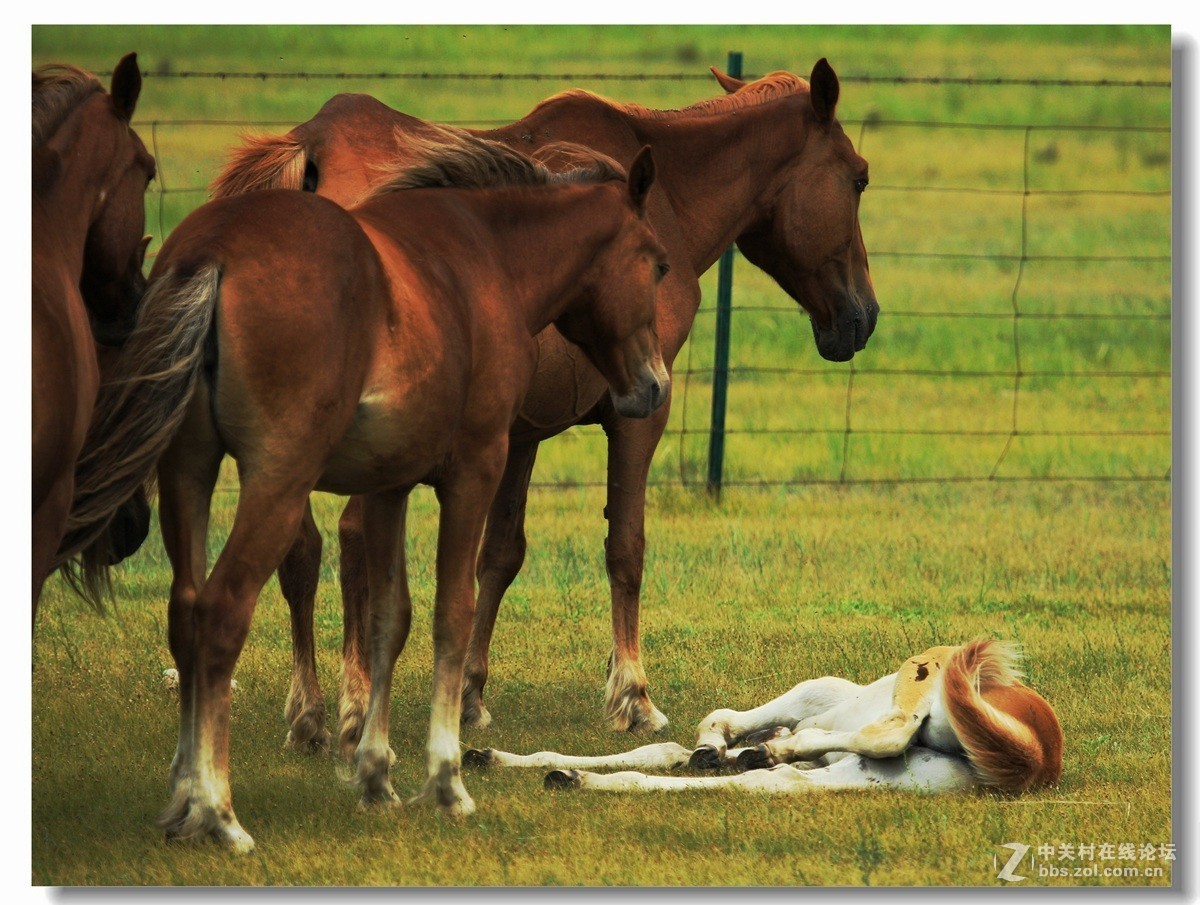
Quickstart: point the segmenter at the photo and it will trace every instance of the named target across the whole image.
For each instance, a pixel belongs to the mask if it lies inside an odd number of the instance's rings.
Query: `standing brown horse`
[[[865,346],[879,314],[858,222],[859,199],[868,182],[867,163],[855,151],[835,116],[840,83],[823,58],[807,82],[783,71],[747,84],[713,71],[727,95],[672,112],[616,104],[580,90],[557,94],[515,124],[480,134],[536,155],[551,142],[568,139],[628,162],[645,143],[654,145],[660,187],[649,204],[650,221],[667,249],[673,267],[658,295],[658,328],[668,369],[688,335],[701,297],[698,279],[733,241],[809,313],[819,353],[828,360],[845,361]],[[613,640],[605,712],[616,730],[663,729],[668,721],[650,700],[639,651],[639,596],[643,572],[645,487],[649,464],[667,422],[666,406],[644,423],[626,419],[606,400],[603,377],[552,327],[540,336],[538,368],[512,431],[508,461],[488,522],[478,570],[479,597],[466,668],[463,717],[468,724],[485,727],[491,719],[481,697],[488,672],[488,648],[500,601],[524,562],[526,496],[539,442],[577,424],[600,422],[608,436],[607,569],[611,585]],[[218,197],[267,186],[316,191],[343,205],[352,204],[378,179],[378,166],[435,126],[396,111],[365,95],[338,95],[312,119],[283,136],[255,139],[237,151],[213,188]],[[325,743],[325,707],[316,678],[311,618],[322,543],[310,513],[305,516],[302,532],[280,571],[280,583],[293,613],[294,675],[286,709],[292,745],[319,747]],[[342,753],[354,751],[367,690],[363,637],[365,597],[361,506],[352,500],[340,523],[345,631],[340,716]]]
[[[39,68],[32,76],[32,494],[32,603],[35,616],[43,583],[56,565],[74,495],[76,462],[96,404],[100,372],[96,342],[119,345],[128,334],[146,283],[141,270],[148,237],[144,237],[144,192],[154,173],[154,161],[130,125],[142,83],[134,53],[119,61],[108,94],[94,76],[75,67],[58,65]],[[148,525],[148,511],[143,500],[127,505],[122,514]]]
[[[442,142],[413,148],[421,165],[389,176],[369,200],[348,212],[324,198],[292,191],[264,191],[212,202],[194,211],[169,237],[155,263],[140,319],[113,383],[114,408],[145,412],[141,442],[95,436],[133,450],[122,471],[136,484],[157,462],[163,540],[174,570],[169,609],[169,643],[179,674],[181,709],[179,742],[170,772],[172,799],[160,821],[172,837],[212,836],[242,851],[254,844],[233,813],[229,781],[230,679],[262,587],[294,541],[313,489],[363,496],[371,639],[371,700],[356,765],[365,803],[393,803],[387,735],[392,674],[412,617],[403,553],[407,496],[418,482],[434,486],[441,505],[434,618],[434,680],[425,787],[417,797],[456,815],[475,808],[460,779],[459,729],[464,658],[475,604],[474,570],[484,522],[506,460],[509,430],[536,367],[536,335],[550,323],[581,347],[608,382],[614,407],[626,417],[647,418],[667,397],[670,387],[655,331],[655,290],[666,270],[665,254],[646,218],[645,202],[655,174],[648,147],[635,158],[627,178],[615,164],[592,154],[592,167],[559,176],[500,144],[443,132]],[[206,536],[211,495],[226,452],[237,460],[241,490],[229,538],[206,580]],[[154,376],[126,382],[121,371]]]

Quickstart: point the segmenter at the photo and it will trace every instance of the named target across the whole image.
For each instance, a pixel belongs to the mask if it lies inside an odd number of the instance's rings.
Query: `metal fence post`
[[[707,485],[708,493],[719,499],[722,482],[725,440],[725,424],[729,369],[732,281],[734,250],[731,245],[722,255],[719,261],[714,353],[714,366],[711,408]],[[736,78],[741,78],[743,57],[742,52],[732,51],[728,54],[727,74]]]

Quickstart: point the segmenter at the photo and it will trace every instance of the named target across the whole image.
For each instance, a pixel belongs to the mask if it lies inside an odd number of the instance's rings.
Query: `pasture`
[[[946,799],[850,794],[781,799],[689,793],[668,799],[544,792],[540,772],[465,772],[479,813],[456,824],[423,809],[364,814],[332,759],[282,752],[290,647],[286,609],[273,579],[264,592],[236,676],[232,762],[237,811],[259,848],[242,860],[210,846],[167,846],[155,826],[176,734],[176,697],[162,684],[169,571],[157,532],[115,575],[115,604],[99,619],[54,579],[46,586],[33,647],[33,884],[643,884],[993,884],[1013,841],[1037,847],[1171,842],[1171,620],[1170,271],[1170,134],[1049,128],[1170,125],[1167,89],[843,82],[839,115],[872,168],[860,216],[882,314],[874,338],[852,367],[820,361],[806,320],[766,275],[736,260],[726,491],[716,504],[703,491],[712,360],[714,267],[692,338],[677,360],[672,420],[651,472],[642,649],[654,700],[672,720],[664,738],[690,744],[695,723],[717,705],[747,707],[812,676],[875,679],[925,647],[991,634],[1024,644],[1031,683],[1056,706],[1067,740],[1061,785],[1015,799],[984,793]],[[63,60],[105,72],[130,49],[147,71],[703,73],[738,48],[751,74],[785,68],[803,75],[824,55],[841,74],[1168,81],[1171,73],[1167,28],[517,28],[49,27],[33,29],[33,63]],[[542,445],[529,506],[527,564],[500,609],[487,696],[496,724],[463,735],[469,746],[604,754],[631,746],[605,728],[601,713],[609,613],[603,554],[604,436],[589,427]],[[337,91],[365,91],[414,116],[473,125],[514,120],[547,95],[574,86],[660,109],[717,95],[714,81],[147,78],[134,124],[159,161],[160,182],[146,198],[154,252],[175,223],[197,204],[244,123],[284,132]],[[416,613],[393,694],[394,785],[402,796],[418,789],[429,709],[434,500],[424,489],[415,493],[408,551]],[[318,494],[313,505],[326,542],[317,608],[318,665],[333,721],[341,623],[336,567],[337,498]],[[1048,860],[1057,867],[1164,868],[1158,876],[1037,877],[1020,884],[1169,884],[1170,862],[1080,858]],[[210,557],[219,550],[236,502],[236,474],[228,462],[215,503]],[[913,122],[1002,125],[1002,129],[903,126]],[[948,260],[909,253],[992,255]]]

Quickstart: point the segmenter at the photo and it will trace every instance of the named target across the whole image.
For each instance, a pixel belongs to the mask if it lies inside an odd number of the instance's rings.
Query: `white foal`
[[[776,793],[794,793],[823,789],[880,788],[937,793],[966,790],[981,785],[1014,792],[1057,782],[1061,773],[1063,737],[1055,712],[1041,696],[1019,681],[1015,646],[985,639],[957,647],[936,647],[908,660],[898,671],[865,686],[834,677],[805,681],[778,698],[750,711],[716,710],[700,722],[694,750],[672,743],[651,744],[619,755],[578,757],[546,752],[522,756],[494,750],[466,752],[463,762],[470,765],[550,768],[546,788],[585,788],[612,791],[638,791],[737,788]],[[654,776],[636,771],[673,769],[687,765],[698,770],[734,766],[746,772],[715,776]],[[624,771],[593,774],[592,769]]]

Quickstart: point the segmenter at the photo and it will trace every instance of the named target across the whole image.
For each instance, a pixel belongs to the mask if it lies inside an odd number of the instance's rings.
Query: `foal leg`
[[[434,616],[434,673],[429,736],[426,751],[427,782],[410,803],[433,802],[450,817],[473,814],[475,807],[461,780],[459,736],[465,654],[475,606],[475,567],[487,510],[494,496],[506,458],[507,433],[490,444],[459,460],[459,470],[437,488],[441,509],[438,538],[436,598]]]
[[[316,672],[314,630],[314,607],[321,561],[322,540],[308,503],[305,508],[299,532],[278,570],[280,588],[290,610],[293,650],[292,680],[283,715],[290,727],[284,746],[308,753],[328,750],[331,735],[325,727],[326,709]]]
[[[361,786],[363,806],[398,803],[399,799],[391,787],[389,774],[394,755],[388,743],[392,680],[396,661],[405,644],[410,628],[412,607],[408,589],[405,562],[405,522],[408,491],[389,491],[360,498],[365,545],[363,549],[369,590],[369,653],[371,668],[369,700],[360,740],[354,753],[356,781]]]
[[[194,770],[195,686],[194,653],[195,644],[194,615],[197,596],[204,583],[207,570],[207,536],[211,496],[216,483],[223,454],[214,432],[187,430],[199,419],[191,419],[181,438],[170,446],[158,463],[159,520],[164,547],[172,566],[173,575],[168,606],[168,643],[178,676],[180,715],[178,743],[168,775],[169,790],[173,798],[181,784],[189,782]]]
[[[647,745],[621,754],[599,756],[574,756],[545,751],[527,755],[519,755],[492,749],[480,750],[470,749],[463,753],[463,764],[478,767],[503,767],[573,769],[644,770],[669,770],[687,765],[691,751],[673,742],[666,742]]]
[[[802,721],[824,712],[861,692],[863,687],[839,677],[825,677],[799,683],[784,694],[756,708],[743,712],[727,709],[718,709],[702,719],[697,729],[697,744],[690,763],[697,768],[712,768],[725,763],[727,747],[751,733],[778,727],[794,728]]]
[[[250,851],[255,843],[238,822],[232,806],[229,772],[231,675],[247,635],[259,592],[294,540],[315,475],[307,482],[294,482],[288,487],[271,486],[251,473],[244,480],[231,534],[209,578],[194,600],[190,669],[192,692],[191,771],[178,776],[172,799],[159,821],[170,837],[185,838],[212,837],[238,851]]]
[[[371,685],[371,668],[368,637],[370,615],[366,540],[364,534],[364,497],[354,496],[349,499],[339,521],[340,574],[343,608],[343,650],[339,697],[339,748],[344,761],[353,763],[355,752],[361,739],[369,701]]]
[[[545,787],[549,789],[570,789],[575,788],[622,792],[680,791],[737,789],[770,794],[798,794],[832,790],[883,789],[897,791],[935,793],[966,791],[977,785],[974,775],[965,758],[944,754],[923,748],[912,748],[904,756],[880,760],[850,756],[829,766],[804,769],[788,764],[780,764],[771,768],[733,775],[706,777],[650,776],[637,772],[598,774],[573,770],[555,770],[545,777]]]
[[[539,443],[535,441],[510,446],[504,472],[488,515],[477,569],[478,598],[467,650],[462,699],[462,724],[485,729],[493,719],[482,701],[482,692],[488,676],[488,654],[499,606],[507,590],[523,565],[526,549],[524,526],[528,489]]]
[[[610,526],[605,545],[606,564],[611,590],[613,644],[606,690],[605,716],[617,731],[658,732],[666,728],[668,720],[652,703],[640,658],[639,611],[645,548],[644,520],[646,483],[651,459],[667,423],[669,402],[648,419],[628,419],[610,412],[602,422],[608,438],[608,492],[605,514]]]

